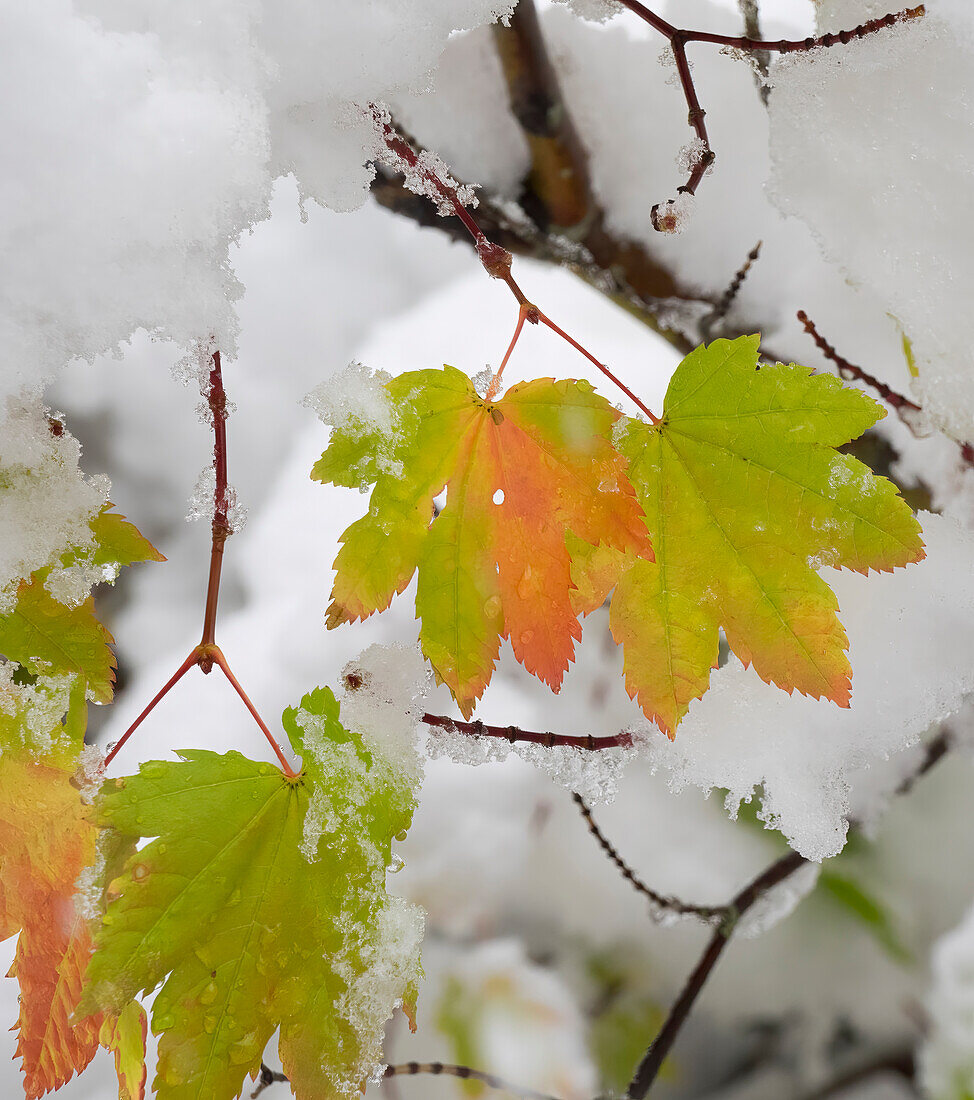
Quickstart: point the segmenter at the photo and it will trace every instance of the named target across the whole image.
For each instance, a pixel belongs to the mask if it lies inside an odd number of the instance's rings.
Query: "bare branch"
[[[662,1027],[652,1042],[637,1069],[626,1093],[627,1100],[643,1100],[651,1087],[704,986],[726,947],[741,917],[769,891],[809,862],[798,853],[790,851],[767,868],[742,890],[726,907],[727,916],[716,929],[670,1010]],[[921,760],[913,772],[897,789],[896,794],[905,794],[944,757],[952,744],[953,736],[949,727],[943,727],[938,735],[930,741]],[[850,820],[850,827],[857,828],[859,823]]]
[[[731,938],[736,921],[773,887],[783,881],[808,862],[804,857],[793,851],[780,858],[749,884],[733,899],[728,908],[732,916],[725,920],[713,933],[703,953],[673,1005],[662,1027],[654,1039],[638,1067],[626,1093],[628,1100],[643,1100],[652,1085],[705,984]]]
[[[649,900],[653,917],[657,919],[665,912],[670,912],[680,916],[692,916],[709,923],[726,918],[730,912],[727,906],[705,906],[685,903],[673,896],[663,895],[655,891],[638,878],[619,854],[617,850],[601,831],[594,819],[590,809],[579,793],[573,793],[572,798],[579,809],[591,833],[607,856],[633,888]]]
[[[922,435],[921,418],[924,412],[921,406],[896,391],[866,371],[847,360],[819,333],[815,324],[802,309],[795,315],[824,356],[834,363],[841,378],[848,381],[860,381],[874,390],[894,409],[899,417],[915,436]],[[954,440],[960,449],[963,462],[969,466],[974,465],[974,445]]]
[[[425,713],[421,719],[425,724],[451,733],[455,732],[476,737],[490,737],[505,740],[512,744],[520,742],[538,744],[547,748],[568,747],[592,751],[615,748],[632,748],[635,744],[633,736],[627,731],[613,736],[595,737],[591,735],[570,735],[523,730],[515,726],[500,727],[486,724],[480,721],[467,722],[440,715]]]
[[[759,257],[763,242],[758,241],[734,276],[731,282],[717,303],[712,313],[708,314],[701,323],[701,334],[705,341],[710,340],[713,328],[726,317],[732,306],[750,270]]]
[[[437,1062],[422,1063],[411,1062],[387,1066],[383,1076],[387,1078],[394,1076],[423,1074],[452,1076],[461,1079],[478,1081],[490,1088],[509,1092],[526,1100],[558,1100],[550,1095],[512,1084],[497,1076],[467,1066]]]
[[[763,104],[767,106],[770,89],[768,81],[770,58],[770,52],[765,49],[752,51],[752,57],[756,66],[754,77],[759,96]],[[744,31],[747,38],[760,41],[763,37],[761,32],[758,0],[737,0],[744,22]]]
[[[710,144],[704,120],[705,114],[697,95],[686,53],[686,45],[693,42],[710,43],[741,51],[753,57],[771,52],[782,53],[806,52],[818,48],[828,48],[862,38],[898,23],[915,19],[925,15],[924,5],[909,8],[868,21],[850,30],[797,40],[788,39],[766,40],[752,35],[732,36],[677,28],[637,0],[621,0],[622,4],[669,41],[688,111],[688,121],[702,146],[691,164],[689,178],[678,189],[678,193],[694,195],[700,182],[715,161],[715,154]],[[654,205],[652,212],[653,225],[658,231],[671,232],[677,230],[676,199]],[[747,0],[743,0],[747,20]],[[754,19],[758,15],[754,4]]]

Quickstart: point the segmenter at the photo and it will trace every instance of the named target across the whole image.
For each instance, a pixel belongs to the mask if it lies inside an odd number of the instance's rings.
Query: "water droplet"
[[[200,995],[200,1002],[203,1004],[211,1004],[215,999],[218,992],[218,987],[216,982],[210,981]]]
[[[387,873],[391,874],[395,874],[402,870],[406,863],[398,853],[392,853],[390,862],[386,868]]]
[[[492,500],[495,505],[499,505],[503,504],[505,497],[504,490],[499,488],[493,493]]]
[[[534,637],[533,631],[529,630],[524,630],[520,635],[520,641],[522,645],[528,645]]]
[[[502,603],[499,596],[495,595],[488,598],[483,607],[485,617],[492,620],[500,614]]]
[[[400,842],[405,841],[407,836],[407,830],[403,829],[395,834],[395,839]]]
[[[526,599],[533,593],[534,587],[532,580],[532,569],[529,564],[525,568],[517,587],[518,594],[522,599]]]
[[[204,1031],[208,1034],[212,1034],[215,1029],[216,1023],[216,1017],[212,1015],[205,1015],[203,1019],[203,1025]]]
[[[157,1031],[165,1031],[174,1027],[176,1022],[174,1016],[170,1013],[165,1013],[160,1015],[156,1014],[153,1019],[153,1028]]]
[[[132,876],[137,882],[142,880],[148,875],[149,871],[145,864],[139,863],[134,866],[132,870]]]

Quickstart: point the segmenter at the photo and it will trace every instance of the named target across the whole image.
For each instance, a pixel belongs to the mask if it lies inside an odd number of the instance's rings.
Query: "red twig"
[[[297,774],[291,766],[273,735],[261,717],[256,708],[234,675],[220,647],[214,647],[211,660],[219,666],[256,722],[281,763],[282,770],[289,778],[294,778]]]
[[[219,665],[267,739],[279,760],[285,775],[293,779],[296,774],[275,739],[232,672],[226,659],[215,640],[217,612],[225,542],[232,532],[229,520],[229,492],[226,425],[227,415],[227,400],[222,378],[221,352],[212,353],[212,365],[205,394],[210,409],[214,434],[214,511],[211,529],[211,556],[201,641],[108,753],[105,762],[107,766],[143,721],[192,666],[198,666],[205,675],[211,671],[214,663]]]
[[[649,418],[651,423],[656,424],[660,423],[660,419],[619,379],[601,362],[581,345],[546,316],[538,310],[538,319],[553,331],[560,336],[592,363],[623,392],[627,395],[634,404]]]
[[[488,390],[490,397],[496,392],[498,379],[520,336],[525,320],[534,323],[542,322],[588,359],[644,413],[656,424],[660,420],[609,369],[545,315],[542,311],[527,298],[511,274],[512,256],[507,250],[491,243],[479,227],[456,193],[456,188],[439,177],[436,172],[423,162],[409,144],[378,111],[374,109],[373,113],[388,150],[414,174],[418,174],[453,211],[473,238],[478,255],[488,274],[505,282],[518,302],[519,314],[514,336],[502,363]]]
[[[818,331],[816,326],[803,310],[799,310],[796,316],[823,355],[834,363],[839,374],[844,380],[857,380],[875,390],[896,412],[899,417],[915,436],[921,435],[917,420],[923,413],[922,407],[890,387],[863,369],[844,358]],[[954,440],[960,450],[964,465],[974,466],[974,448],[971,444]]]
[[[536,325],[540,318],[536,308],[527,304],[523,304],[519,307],[518,318],[512,339],[498,369],[492,378],[485,394],[485,400],[492,400],[499,391],[501,377],[519,339],[526,319]]]
[[[188,670],[198,663],[197,651],[194,649],[169,680],[150,702],[106,755],[105,762],[106,767],[111,762],[130,737],[148,716],[159,702],[163,699]]]
[[[847,381],[856,380],[862,382],[876,391],[889,405],[893,407],[911,430],[915,431],[915,424],[911,422],[910,413],[918,414],[922,412],[921,406],[907,398],[861,368],[853,364],[840,355],[834,347],[818,331],[814,323],[803,310],[799,310],[796,315],[805,332],[810,335],[818,348],[827,359],[834,363],[840,376]]]
[[[678,188],[678,192],[694,195],[700,182],[715,160],[715,154],[711,146],[704,121],[705,113],[698,99],[686,53],[686,44],[693,42],[715,44],[753,54],[770,52],[783,53],[805,52],[817,48],[827,48],[861,38],[897,23],[918,18],[926,13],[923,4],[868,21],[850,30],[797,40],[788,39],[766,40],[744,36],[732,36],[678,28],[652,11],[638,0],[620,0],[626,7],[666,39],[672,51],[688,111],[688,121],[703,147],[691,165],[688,180]],[[674,231],[677,220],[665,210],[674,200],[654,205],[651,216],[654,228],[660,231]]]
[[[215,351],[212,356],[213,365],[210,372],[207,398],[212,420],[214,435],[214,470],[215,474],[214,511],[211,527],[211,555],[201,645],[205,646],[215,644],[216,619],[225,542],[231,533],[229,518],[226,421],[227,417],[227,400],[222,378],[221,352]],[[203,672],[208,673],[212,666],[207,657],[199,664]]]
[[[527,731],[514,726],[501,727],[486,724],[480,721],[467,722],[440,715],[425,713],[421,719],[426,725],[450,732],[458,732],[465,735],[490,737],[505,740],[512,744],[520,742],[539,744],[547,748],[560,747],[570,747],[593,751],[614,748],[632,748],[635,744],[632,734],[625,732],[612,736],[596,737],[589,735],[570,735]]]

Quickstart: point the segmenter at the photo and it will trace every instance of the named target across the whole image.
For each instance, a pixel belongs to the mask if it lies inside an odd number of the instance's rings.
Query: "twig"
[[[863,1065],[859,1066],[840,1075],[812,1092],[805,1095],[801,1100],[827,1100],[880,1073],[894,1073],[912,1082],[916,1075],[916,1064],[914,1052],[910,1049],[892,1052],[882,1055]]]
[[[386,1079],[394,1076],[423,1074],[452,1076],[457,1078],[478,1081],[493,1089],[506,1091],[528,1100],[558,1100],[549,1094],[512,1084],[497,1076],[467,1066],[437,1062],[420,1063],[416,1062],[410,1062],[394,1065],[387,1065],[383,1075]]]
[[[752,51],[752,56],[756,66],[754,77],[759,96],[764,106],[768,103],[770,88],[768,80],[770,61],[770,51],[763,49]],[[737,0],[744,22],[745,37],[755,40],[760,40],[764,37],[761,32],[758,0]]]
[[[696,917],[708,923],[725,918],[729,912],[728,906],[706,906],[685,903],[673,896],[659,894],[637,877],[615,848],[602,832],[595,821],[589,807],[578,793],[573,793],[572,797],[586,822],[589,830],[609,859],[613,862],[623,876],[635,889],[649,900],[655,916],[656,911],[665,910],[679,915]]]
[[[440,178],[438,174],[410,145],[376,109],[373,116],[387,147],[394,157],[403,164],[405,173],[420,177],[437,196],[438,200],[452,209],[474,241],[475,248],[483,266],[489,275],[504,282],[512,292],[518,304],[519,317],[535,324],[543,323],[589,360],[641,410],[654,423],[660,422],[648,407],[598,359],[550,319],[526,297],[512,274],[512,256],[507,250],[490,242],[466,208],[452,182]],[[509,357],[523,326],[519,323],[505,360]]]
[[[421,719],[424,724],[452,733],[457,732],[465,735],[497,738],[513,744],[518,742],[540,744],[547,748],[569,747],[593,751],[615,748],[632,748],[635,744],[633,736],[627,731],[613,736],[597,737],[590,735],[571,735],[523,730],[515,726],[504,727],[489,725],[479,721],[467,722],[425,712]]]
[[[626,1093],[627,1100],[642,1100],[647,1095],[702,989],[731,938],[736,922],[767,892],[808,862],[804,857],[793,851],[782,857],[764,871],[738,894],[728,906],[729,916],[713,933],[702,955],[637,1069]]]
[[[485,234],[512,254],[567,268],[593,288],[610,299],[659,334],[684,355],[695,346],[684,334],[666,327],[657,317],[660,302],[677,300],[706,306],[713,304],[698,293],[678,285],[673,274],[651,256],[641,244],[618,236],[596,221],[576,246],[566,252],[566,240],[558,233],[543,233],[528,216],[513,216],[510,205],[480,193],[478,211],[478,222]],[[435,229],[456,242],[473,245],[473,241],[458,221],[438,217],[430,203],[406,188],[400,177],[380,167],[371,186],[372,197],[382,206],[422,227]]]
[[[221,352],[217,349],[212,356],[212,363],[206,395],[211,415],[214,434],[214,456],[213,463],[215,475],[214,512],[211,527],[211,555],[201,645],[212,645],[215,641],[216,618],[225,541],[233,533],[229,523],[227,440],[226,432],[227,400],[222,378]],[[213,665],[200,661],[200,668],[205,673],[209,673]]]
[[[229,520],[229,491],[226,422],[228,414],[226,394],[222,378],[221,352],[213,351],[207,387],[203,391],[210,410],[214,435],[214,512],[211,528],[211,555],[201,640],[179,667],[106,755],[105,766],[109,764],[132,735],[158,704],[193,666],[197,666],[208,675],[215,663],[220,667],[258,725],[280,762],[285,775],[293,779],[297,774],[291,766],[278,743],[233,673],[222,651],[215,641],[217,613],[224,549],[227,538],[233,533]]]
[[[276,1071],[272,1071],[265,1063],[261,1062],[257,1087],[250,1094],[252,1100],[256,1100],[264,1091],[275,1083],[286,1083],[288,1079],[284,1074]]]
[[[894,410],[913,435],[918,437],[922,434],[918,420],[923,414],[922,407],[890,387],[872,375],[843,357],[819,332],[815,324],[802,309],[795,315],[823,355],[834,364],[840,377],[848,381],[859,381],[876,391]],[[974,447],[970,444],[954,440],[960,450],[963,462],[969,466],[974,465]]]
[[[662,1027],[651,1043],[626,1092],[627,1100],[642,1100],[647,1095],[701,991],[727,945],[742,916],[772,888],[782,882],[808,862],[804,856],[792,851],[773,863],[741,891],[726,907],[727,915],[716,929],[670,1010]],[[922,759],[914,771],[896,790],[896,794],[905,794],[942,759],[952,744],[953,736],[949,727],[943,727],[936,737],[930,741]],[[850,821],[850,827],[858,827],[858,822]]]
[[[759,240],[746,257],[745,261],[735,274],[732,280],[715,306],[712,312],[701,321],[701,334],[705,342],[709,341],[715,326],[727,316],[743,284],[753,265],[759,258],[763,242]]]
[[[389,1079],[397,1076],[420,1075],[447,1076],[480,1082],[490,1088],[507,1092],[527,1100],[559,1100],[549,1094],[515,1085],[495,1075],[463,1065],[435,1062],[412,1062],[386,1066],[382,1074],[382,1079]],[[258,1087],[251,1094],[251,1099],[255,1100],[265,1089],[278,1082],[285,1083],[288,1079],[284,1074],[272,1071],[262,1062]]]
[[[701,144],[700,152],[691,165],[688,180],[678,188],[678,193],[694,195],[700,182],[715,161],[715,154],[710,144],[704,120],[705,113],[699,101],[686,53],[686,45],[693,42],[710,43],[739,50],[752,56],[760,52],[793,53],[845,44],[901,22],[918,18],[926,13],[923,4],[868,21],[850,30],[797,40],[788,39],[766,40],[749,35],[733,36],[677,28],[637,0],[621,0],[623,5],[668,40],[675,62],[677,72],[688,110],[688,121]],[[675,200],[668,200],[652,207],[652,222],[657,231],[672,231],[677,227],[673,213]]]

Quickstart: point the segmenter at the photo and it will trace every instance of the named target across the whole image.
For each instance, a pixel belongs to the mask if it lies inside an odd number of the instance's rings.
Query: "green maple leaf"
[[[0,654],[19,664],[33,677],[43,679],[68,673],[84,684],[89,697],[101,704],[112,700],[116,660],[111,648],[113,637],[96,617],[93,601],[90,597],[75,607],[66,606],[48,592],[45,585],[52,572],[51,568],[39,569],[20,584],[12,611],[0,617]],[[113,512],[109,503],[91,520],[90,527],[95,543],[85,548],[72,548],[60,556],[60,568],[69,569],[83,562],[104,570],[103,580],[114,580],[121,566],[150,560],[163,562],[163,556],[122,516]]]
[[[414,371],[388,381],[389,426],[352,420],[334,429],[330,445],[311,474],[316,479],[363,489],[374,483],[368,513],[343,532],[328,618],[329,628],[384,610],[418,570],[416,605],[422,650],[467,717],[490,681],[503,636],[525,668],[557,691],[582,633],[572,601],[571,563],[565,536],[570,533],[587,545],[605,545],[653,557],[624,463],[607,435],[620,414],[585,381],[538,379],[513,386],[501,399],[485,401],[462,372],[446,366],[442,371]],[[446,506],[434,519],[432,501],[446,487]]]
[[[77,608],[68,608],[53,598],[44,588],[39,579],[18,588],[16,605],[10,614],[0,617],[0,650],[8,659],[16,661],[36,676],[71,674],[85,682],[92,698],[99,703],[111,702],[116,661],[110,647],[113,637],[97,619],[91,597]]]
[[[852,689],[847,636],[837,616],[837,598],[816,570],[822,566],[887,571],[924,557],[919,524],[892,484],[856,460],[833,449],[860,435],[886,413],[868,395],[800,366],[758,365],[759,336],[748,336],[695,349],[679,366],[670,381],[659,425],[628,421],[619,433],[618,446],[630,458],[630,478],[644,511],[657,558],[655,563],[580,545],[573,546],[577,606],[587,612],[600,605],[614,585],[609,621],[615,640],[624,646],[626,687],[650,718],[671,735],[693,700],[705,693],[718,652],[718,628],[723,627],[730,648],[766,681],[847,707]]]
[[[377,747],[340,725],[338,704],[329,690],[319,688],[283,717],[293,749],[304,759],[301,774],[293,779],[269,764],[256,763],[235,752],[183,751],[181,763],[143,763],[137,776],[107,784],[99,809],[99,822],[131,838],[156,838],[133,855],[111,889],[120,896],[107,909],[89,968],[81,1011],[122,1009],[132,997],[165,981],[153,1005],[152,1028],[160,1036],[156,1095],[171,1100],[219,1100],[239,1095],[246,1073],[257,1073],[266,1043],[279,1026],[281,1060],[297,1096],[315,1100],[348,1095],[372,1072],[380,1056],[383,1025],[397,1002],[415,1000],[421,911],[384,892],[392,838],[409,827],[415,791]]]

